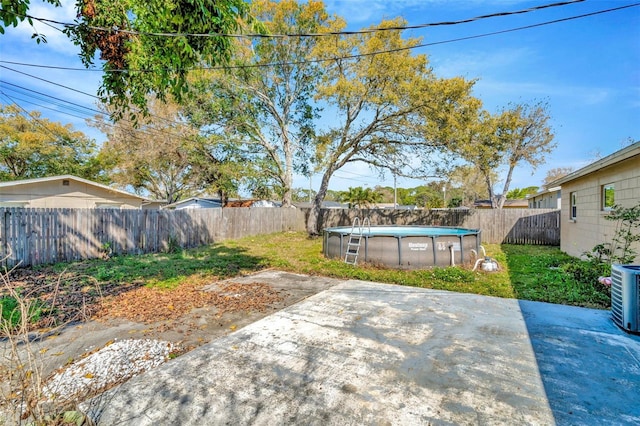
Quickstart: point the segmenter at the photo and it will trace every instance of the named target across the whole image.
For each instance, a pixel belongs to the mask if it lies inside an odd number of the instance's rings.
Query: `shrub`
[[[627,264],[633,262],[638,252],[633,248],[634,244],[640,241],[640,205],[628,208],[616,205],[604,219],[611,221],[616,221],[616,229],[611,242],[607,242],[596,245],[591,252],[586,252],[582,254],[590,261],[598,263],[618,263]]]
[[[574,278],[576,282],[580,283],[593,285],[594,283],[598,283],[598,278],[602,276],[609,276],[611,272],[611,265],[607,263],[592,261],[576,260],[571,262],[566,263],[561,266],[561,269]]]

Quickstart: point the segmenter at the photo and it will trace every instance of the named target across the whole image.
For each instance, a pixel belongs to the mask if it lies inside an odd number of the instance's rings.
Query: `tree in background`
[[[316,193],[312,190],[307,188],[294,188],[292,192],[293,193],[292,197],[292,201],[297,202],[308,202],[314,198]]]
[[[472,206],[475,200],[488,199],[487,187],[485,179],[480,170],[470,165],[462,165],[453,169],[448,175],[448,182],[456,196],[461,199],[461,205],[468,206]],[[494,169],[487,172],[490,173],[489,180],[494,183],[497,179],[497,173]]]
[[[531,186],[524,188],[515,188],[509,191],[506,195],[506,199],[514,200],[525,199],[528,195],[532,195],[538,192],[539,188],[538,186]]]
[[[573,172],[575,168],[571,167],[559,167],[548,170],[543,182],[543,186],[546,186],[552,182],[561,178]]]
[[[552,131],[548,123],[550,118],[548,113],[546,104],[540,102],[534,105],[522,104],[512,105],[508,108],[503,109],[500,114],[492,115],[485,111],[478,108],[474,114],[469,114],[464,121],[458,123],[457,132],[460,137],[452,146],[454,151],[464,160],[477,168],[483,177],[493,208],[502,208],[508,192],[515,167],[522,163],[527,163],[534,169],[544,161],[545,155],[555,147]],[[497,170],[505,165],[507,170],[501,194],[497,196],[494,190],[495,182],[492,178]]]
[[[545,159],[545,155],[551,152],[557,144],[553,141],[554,135],[549,125],[550,118],[547,103],[539,102],[533,105],[525,104],[512,105],[511,108],[503,111],[498,129],[498,136],[505,142],[507,172],[501,196],[498,200],[498,208],[502,208],[505,200],[504,195],[508,193],[514,169],[521,163],[528,163],[534,171]]]
[[[371,188],[353,187],[349,187],[348,191],[344,191],[340,193],[339,200],[341,202],[348,203],[349,208],[366,208],[380,201],[381,197],[379,193]]]
[[[101,159],[110,167],[112,179],[121,187],[132,186],[136,192],[150,194],[154,197],[172,203],[206,190],[225,194],[234,190],[229,170],[234,164],[220,158],[221,153],[215,150],[224,151],[218,145],[199,135],[199,129],[192,126],[181,113],[180,106],[173,102],[164,103],[156,99],[149,99],[148,103],[150,115],[144,116],[140,113],[135,117],[125,117],[115,123],[111,123],[105,115],[96,118],[96,127],[106,134],[108,139],[103,145],[100,154]]]
[[[102,165],[96,158],[97,151],[95,141],[89,138],[81,132],[75,131],[71,125],[66,125],[43,118],[39,112],[27,112],[16,106],[8,105],[0,105],[0,181],[37,178],[68,174],[104,183],[108,181],[102,173]]]
[[[200,90],[192,109],[192,116],[204,124],[210,124],[209,131],[214,134],[232,140],[242,147],[262,173],[262,181],[255,184],[256,188],[268,189],[272,193],[281,195],[283,207],[291,206],[293,177],[294,171],[304,174],[309,174],[309,152],[313,151],[315,139],[314,120],[318,111],[313,102],[313,95],[321,73],[320,64],[310,61],[313,49],[318,41],[318,37],[275,37],[258,39],[254,41],[238,40],[234,68],[228,70],[206,72],[198,76]],[[251,13],[262,21],[267,31],[276,34],[315,33],[320,32],[330,19],[321,2],[313,0],[304,3],[288,0],[278,2],[267,0],[259,0],[251,2]]]
[[[324,200],[327,201],[339,201],[341,191],[331,190],[327,190],[326,196],[325,196]],[[318,193],[314,193],[314,198],[317,194]]]
[[[408,168],[412,176],[424,175],[433,164],[431,154],[442,146],[441,134],[432,130],[446,125],[448,117],[443,111],[445,104],[456,110],[455,105],[469,95],[473,83],[460,79],[439,79],[434,76],[425,55],[413,55],[410,48],[420,43],[418,39],[403,39],[399,30],[388,30],[354,35],[323,37],[315,51],[319,59],[326,59],[321,82],[317,88],[316,100],[328,104],[336,113],[331,125],[318,134],[314,164],[322,174],[320,186],[307,219],[307,233],[317,236],[319,211],[332,177],[337,170],[352,162],[364,162],[375,168],[392,170],[399,174]],[[402,19],[381,22],[376,28],[395,27],[406,24]],[[337,18],[330,31],[342,31],[346,25],[343,20]]]

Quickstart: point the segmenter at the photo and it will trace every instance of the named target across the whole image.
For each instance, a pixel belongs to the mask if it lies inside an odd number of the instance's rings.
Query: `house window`
[[[570,195],[570,219],[575,220],[577,217],[577,201],[576,192],[571,192]]]
[[[613,209],[615,202],[614,198],[615,190],[613,184],[602,185],[602,210],[609,211]]]

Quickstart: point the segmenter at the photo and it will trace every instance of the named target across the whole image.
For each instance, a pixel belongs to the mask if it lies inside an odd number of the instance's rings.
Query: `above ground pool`
[[[361,235],[356,264],[365,262],[403,269],[419,269],[434,266],[445,266],[465,264],[472,264],[476,259],[481,245],[481,230],[450,227],[418,226],[392,226],[367,226],[352,228],[351,226],[327,228],[324,231],[323,249],[325,257],[345,259],[346,252],[353,230],[356,236],[361,228]],[[353,260],[353,255],[349,260]]]

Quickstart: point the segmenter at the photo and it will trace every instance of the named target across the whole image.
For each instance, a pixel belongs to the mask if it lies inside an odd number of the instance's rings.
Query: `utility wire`
[[[36,79],[50,84],[70,90],[99,100],[101,99],[98,96],[67,86],[30,74],[2,65],[0,67],[8,70],[14,72]],[[23,65],[28,66],[39,67],[38,66],[26,64],[22,64],[8,61],[4,61],[0,60],[1,63],[8,63],[16,65]],[[87,69],[78,69],[83,70],[87,71]],[[44,65],[42,68],[46,68]]]
[[[549,25],[583,18],[616,11],[633,7],[640,6],[640,2],[634,4],[617,7],[559,19],[503,30],[446,40],[420,44],[398,48],[379,51],[334,57],[300,61],[267,63],[261,64],[235,65],[228,65],[205,67],[196,67],[180,69],[163,69],[167,71],[211,70],[222,70],[275,67],[280,66],[289,66],[345,60],[356,59],[426,47],[451,43],[481,38]],[[0,63],[2,63],[46,69],[55,69],[71,71],[118,72],[154,72],[154,70],[136,70],[132,69],[122,70],[109,70],[86,68],[78,68],[44,65],[0,60]]]
[[[13,96],[11,97],[0,88],[0,93],[10,100],[10,103],[14,104],[23,111],[27,113],[33,120],[38,120],[16,102],[19,101],[62,114],[87,121],[91,123],[104,125],[110,128],[116,128],[117,125],[106,121],[102,122],[92,117],[81,116],[40,104],[26,99]],[[164,129],[158,129],[154,127],[145,127],[144,129],[138,128],[130,128],[133,132],[146,135],[152,137],[164,136],[169,135],[179,139],[185,139],[186,136],[167,131]],[[99,113],[103,116],[108,116],[104,113]],[[51,132],[48,128],[47,131]]]
[[[11,96],[7,95],[4,91],[0,89],[0,95],[4,96],[7,99],[19,109],[20,109],[23,115],[28,116],[32,120],[47,133],[54,137],[55,139],[59,139],[62,137],[56,134],[50,129],[44,125],[42,121],[36,117],[32,116],[28,111],[15,101]]]
[[[295,33],[273,34],[248,33],[244,34],[210,33],[180,33],[158,32],[145,32],[123,29],[116,27],[111,28],[64,22],[44,18],[40,18],[29,15],[15,15],[23,18],[27,18],[44,23],[62,25],[68,28],[83,26],[88,29],[112,33],[121,33],[133,35],[137,35],[161,37],[205,37],[254,38],[286,38],[319,37],[366,34],[389,31],[401,31],[413,29],[420,29],[438,26],[450,26],[463,24],[486,19],[523,14],[545,9],[569,5],[582,2],[586,0],[570,0],[567,1],[541,5],[519,10],[506,12],[499,12],[475,17],[452,21],[445,21],[412,25],[385,27],[378,27],[353,31],[333,31],[318,33]]]
[[[0,84],[2,84],[14,87],[20,89],[24,91],[30,92],[50,98],[59,101],[81,108],[85,109],[91,112],[103,115],[105,115],[105,113],[96,109],[79,104],[60,98],[41,92],[31,89],[22,86],[7,82],[3,80],[0,80]],[[8,88],[11,90],[16,90],[12,89]]]
[[[0,67],[35,79],[66,89],[88,96],[101,101],[102,99],[95,95],[67,86],[45,79],[39,77],[31,74],[16,70],[12,68],[0,65]],[[153,114],[149,114],[150,117],[156,118],[162,120],[171,124],[179,125],[184,124],[159,116]],[[108,113],[100,112],[100,114],[108,115]],[[25,88],[25,90],[31,90],[26,88]],[[48,94],[44,96],[49,96]],[[82,108],[87,108],[86,106]]]
[[[45,109],[50,110],[55,112],[73,117],[84,120],[89,119],[85,116],[81,116],[73,114],[69,112],[62,111],[58,109],[35,102],[23,98],[12,96],[11,100],[14,104],[18,105],[16,100],[36,106]],[[0,89],[0,92],[4,94],[6,97],[10,97],[4,90]],[[74,112],[79,112],[78,110]]]

